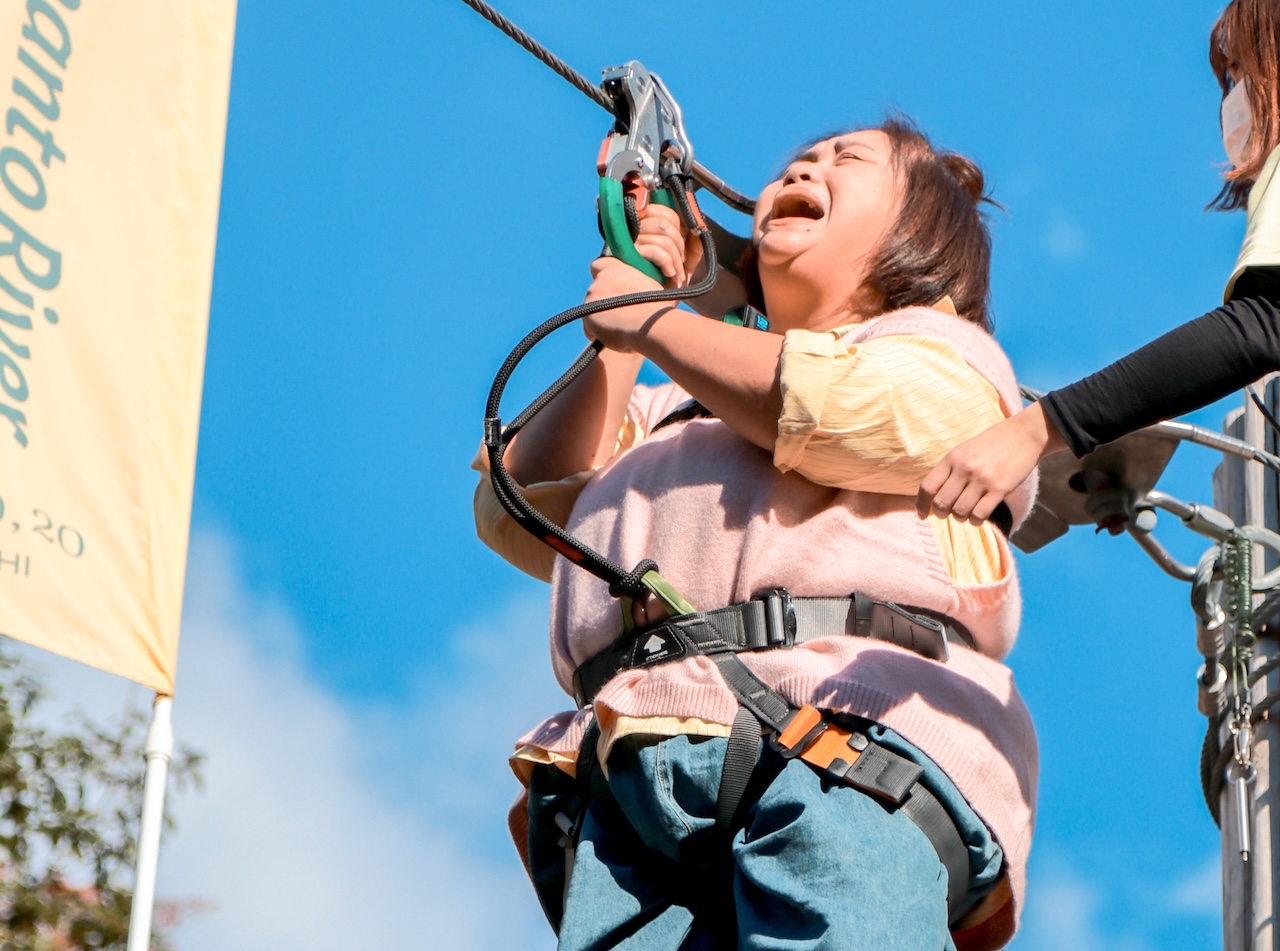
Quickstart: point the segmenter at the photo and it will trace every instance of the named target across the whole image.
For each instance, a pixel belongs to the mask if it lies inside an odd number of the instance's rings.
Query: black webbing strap
[[[760,756],[761,724],[746,707],[740,707],[734,721],[724,757],[722,774],[717,796],[715,822],[717,829],[724,833],[731,831],[738,811]]]
[[[839,782],[848,783],[902,811],[928,839],[947,873],[947,921],[953,923],[967,914],[970,906],[963,904],[969,892],[969,852],[945,807],[922,782],[924,766],[869,738],[864,726],[854,727],[849,721],[869,724],[873,721],[847,714],[829,718],[813,706],[796,711],[796,718],[789,731],[772,736],[768,743],[785,759],[801,759],[819,772]]]
[[[600,732],[598,721],[593,718],[586,728],[576,759],[574,782],[574,794],[563,812],[556,813],[554,820],[561,833],[565,860],[565,865],[560,908],[562,912],[567,900],[575,859],[578,839],[588,810],[591,793],[592,774],[597,765],[597,751]]]
[[[585,802],[589,797],[590,775],[597,763],[597,751],[600,732],[598,721],[593,718],[585,729],[575,764],[575,779],[580,799]]]
[[[972,647],[971,639],[957,625],[895,604],[856,595],[844,598],[793,598],[779,588],[751,601],[716,610],[683,615],[623,636],[578,667],[574,675],[574,695],[580,707],[585,706],[614,675],[623,670],[655,666],[695,654],[712,656],[793,646],[812,640],[844,634],[888,641],[930,658],[942,660],[948,656],[948,643]]]
[[[714,414],[695,399],[690,399],[679,405],[655,425],[650,432],[650,435],[668,426],[698,418],[714,418]]]
[[[948,875],[948,923],[958,921],[968,909],[963,903],[970,889],[970,867],[968,851],[953,821],[939,800],[920,781],[924,771],[919,764],[858,734],[854,734],[858,755],[849,754],[852,762],[837,760],[824,770],[828,774],[893,804],[915,823],[934,848]],[[720,672],[742,705],[736,715],[726,752],[716,811],[716,827],[724,832],[730,832],[758,757],[761,722],[780,735],[797,712],[784,698],[757,678],[733,652],[713,654]],[[798,756],[807,744],[807,739],[783,756]]]
[[[720,673],[742,706],[752,713],[761,724],[775,731],[785,730],[795,712],[784,698],[761,680],[732,653],[719,653],[712,656]]]
[[[970,909],[962,905],[970,887],[970,862],[968,850],[950,816],[939,800],[918,781],[900,808],[920,829],[933,846],[941,862],[948,872],[948,896],[949,924],[954,924]]]
[[[969,910],[963,903],[970,888],[970,868],[968,851],[954,823],[942,803],[920,782],[925,768],[908,758],[873,741],[863,731],[848,732],[848,755],[821,767],[805,759],[826,774],[875,796],[898,808],[915,823],[933,846],[948,874],[948,901],[949,922],[954,923]],[[830,725],[824,719],[818,728],[789,748],[784,747],[775,739],[773,745],[786,758],[803,758],[813,734]]]

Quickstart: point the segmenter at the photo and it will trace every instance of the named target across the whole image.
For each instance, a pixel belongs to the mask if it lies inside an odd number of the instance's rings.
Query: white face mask
[[[1247,80],[1243,80],[1234,85],[1231,90],[1222,100],[1220,118],[1223,142],[1228,159],[1233,166],[1238,167],[1244,164],[1247,149],[1252,129],[1252,120],[1247,91]]]

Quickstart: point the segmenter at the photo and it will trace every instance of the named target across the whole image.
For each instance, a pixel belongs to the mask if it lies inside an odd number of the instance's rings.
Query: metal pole
[[[149,951],[157,876],[158,858],[163,821],[165,790],[168,767],[173,754],[174,738],[171,721],[172,697],[157,695],[153,708],[153,715],[146,739],[145,750],[146,771],[135,884],[131,912],[127,951]]]
[[[1271,719],[1263,719],[1254,726],[1252,748],[1256,777],[1248,786],[1250,849],[1248,861],[1241,861],[1237,791],[1234,783],[1224,783],[1221,803],[1224,951],[1277,951],[1280,934],[1272,915],[1280,905],[1273,865],[1274,857],[1280,854],[1280,822],[1276,822],[1276,807],[1280,800],[1280,756],[1273,756],[1273,750],[1280,750],[1280,727]],[[1244,462],[1235,467],[1229,493],[1235,496],[1227,510],[1236,509],[1243,524],[1277,529],[1275,512],[1267,513],[1265,469],[1257,462]],[[1258,409],[1246,398],[1241,437],[1253,446],[1267,446],[1266,423]],[[1256,669],[1280,653],[1280,646],[1272,638],[1258,638],[1250,668]],[[1274,673],[1261,679],[1249,692],[1257,710],[1262,700],[1278,683]],[[1266,554],[1255,544],[1251,561],[1254,578],[1266,572]],[[1226,729],[1219,733],[1225,749],[1233,740]]]
[[[1278,777],[1270,755],[1279,736],[1274,724],[1266,720],[1258,723],[1253,732],[1253,758],[1258,776],[1250,786],[1250,799],[1253,853],[1248,876],[1251,896],[1251,932],[1255,949],[1275,949],[1277,935],[1272,916],[1276,903],[1274,891],[1273,858],[1276,854],[1272,818]],[[1268,524],[1265,501],[1265,469],[1257,462],[1246,462],[1244,466],[1246,524],[1275,528],[1275,524]],[[1265,420],[1253,401],[1246,398],[1244,422],[1244,438],[1254,446],[1265,447],[1267,443],[1267,428]],[[1254,648],[1252,665],[1254,669],[1275,653],[1275,646],[1263,643],[1261,638]],[[1255,544],[1251,561],[1255,580],[1266,572],[1266,556],[1261,547]],[[1265,694],[1265,684],[1258,684],[1251,692],[1253,700],[1261,701]],[[1262,601],[1261,596],[1256,596],[1255,607]],[[1253,709],[1261,709],[1260,703]]]

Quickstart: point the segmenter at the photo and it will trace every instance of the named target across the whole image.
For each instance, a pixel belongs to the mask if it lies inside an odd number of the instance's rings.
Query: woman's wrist
[[[1018,412],[1014,419],[1029,439],[1033,441],[1037,448],[1039,459],[1068,448],[1066,441],[1046,414],[1042,403],[1038,401]]]

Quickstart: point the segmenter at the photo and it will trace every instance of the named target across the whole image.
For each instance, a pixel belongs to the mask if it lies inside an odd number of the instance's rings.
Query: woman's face
[[[897,218],[901,203],[900,188],[895,178],[893,146],[887,134],[877,129],[843,134],[815,144],[787,167],[781,178],[765,187],[758,198],[752,234],[757,246],[760,276],[772,320],[775,303],[773,291],[792,295],[809,283],[827,305],[837,300],[851,300],[864,290],[867,266]]]

